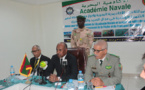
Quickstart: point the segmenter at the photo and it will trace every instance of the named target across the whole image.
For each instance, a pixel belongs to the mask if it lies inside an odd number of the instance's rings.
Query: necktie
[[[101,64],[100,62],[100,66],[102,66],[103,61],[101,60],[100,59]]]
[[[35,65],[34,68],[36,68],[39,62],[37,57],[36,59],[35,61]]]

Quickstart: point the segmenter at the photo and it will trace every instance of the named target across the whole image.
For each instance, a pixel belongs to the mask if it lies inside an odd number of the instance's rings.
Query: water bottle
[[[14,82],[15,78],[15,71],[13,65],[11,65],[10,70],[11,82]]]
[[[79,71],[78,78],[78,90],[84,90],[84,74],[83,76],[82,71]]]
[[[78,81],[80,79],[84,79],[84,75],[83,75],[81,70],[80,69],[78,76]]]
[[[69,79],[69,81],[67,85],[67,90],[75,90],[75,86],[72,79]]]

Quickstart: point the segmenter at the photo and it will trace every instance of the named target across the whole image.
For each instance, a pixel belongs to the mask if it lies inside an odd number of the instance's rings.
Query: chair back
[[[76,57],[78,66],[78,71],[81,70],[83,74],[85,73],[85,69],[87,64],[88,57],[85,51],[85,48],[68,48],[68,52]]]

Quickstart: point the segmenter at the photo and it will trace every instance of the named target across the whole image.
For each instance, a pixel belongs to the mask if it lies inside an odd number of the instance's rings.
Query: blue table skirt
[[[6,80],[0,80],[0,85],[3,85],[5,87],[1,89],[1,90],[5,88],[9,87],[15,84],[21,83],[25,83],[27,81],[25,80],[19,80],[17,78],[14,82],[10,82],[10,83],[4,81]],[[34,77],[29,80],[33,79],[32,82],[32,84],[46,87],[52,87],[56,88],[55,83],[50,82],[47,80],[46,79],[47,84],[43,85],[41,85],[38,83],[34,82],[34,79],[37,79],[37,77]],[[125,90],[122,84],[117,84],[115,90]],[[61,85],[58,85],[57,88],[61,89],[62,88],[62,84],[63,85],[67,82],[61,82]],[[86,85],[84,90],[87,90],[87,86]],[[28,83],[28,85],[29,85],[29,84]]]

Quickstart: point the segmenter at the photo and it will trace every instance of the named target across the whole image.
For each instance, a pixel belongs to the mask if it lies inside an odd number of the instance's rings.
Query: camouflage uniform
[[[93,35],[92,31],[88,29],[85,27],[82,29],[78,28],[78,29],[73,30],[71,36],[71,47],[75,48],[80,47],[84,47],[86,50],[87,55],[90,55],[90,49],[92,46],[94,36]]]

